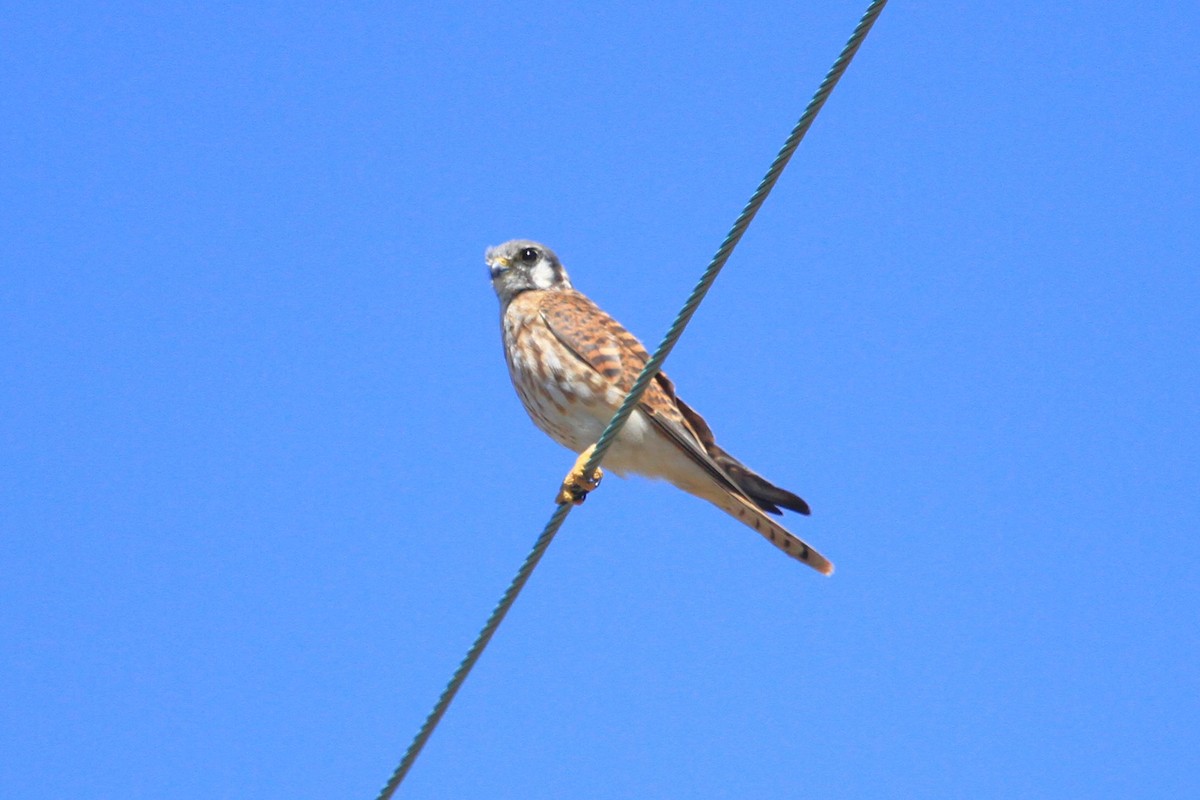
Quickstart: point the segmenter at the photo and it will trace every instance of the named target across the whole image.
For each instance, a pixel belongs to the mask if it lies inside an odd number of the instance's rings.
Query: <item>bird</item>
[[[487,249],[485,258],[492,284],[499,301],[504,352],[512,384],[532,422],[555,441],[580,455],[555,498],[557,503],[580,503],[598,486],[603,473],[585,474],[586,464],[599,437],[649,359],[647,350],[631,332],[574,287],[558,256],[547,246],[528,239],[515,239]],[[790,556],[826,575],[833,574],[833,563],[770,516],[787,509],[809,516],[811,507],[798,496],[769,482],[719,447],[706,420],[677,395],[673,382],[660,370],[602,461],[608,470],[623,477],[632,474],[664,480],[686,492],[710,502],[759,534]]]

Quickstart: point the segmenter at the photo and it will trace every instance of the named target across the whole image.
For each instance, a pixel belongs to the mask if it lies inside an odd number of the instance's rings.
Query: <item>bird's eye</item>
[[[530,265],[536,263],[540,256],[540,252],[535,248],[527,247],[520,252],[519,257],[523,264]]]

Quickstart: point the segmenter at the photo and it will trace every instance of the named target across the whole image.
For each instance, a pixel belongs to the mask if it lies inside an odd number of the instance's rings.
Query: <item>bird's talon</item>
[[[588,493],[598,488],[603,477],[603,471],[597,467],[590,476],[585,475],[584,470],[586,463],[590,458],[594,449],[594,445],[587,448],[578,458],[575,464],[566,476],[556,497],[556,504],[571,503],[578,506],[584,502]]]
[[[560,490],[556,498],[556,503],[560,505],[570,503],[577,506],[582,505],[587,496],[588,492],[577,487],[564,485]]]

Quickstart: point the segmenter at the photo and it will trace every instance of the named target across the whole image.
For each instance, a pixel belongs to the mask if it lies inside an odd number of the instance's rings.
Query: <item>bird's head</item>
[[[572,288],[566,272],[555,253],[547,247],[534,241],[518,239],[487,249],[485,256],[494,290],[504,307],[518,294],[528,290],[562,290]]]

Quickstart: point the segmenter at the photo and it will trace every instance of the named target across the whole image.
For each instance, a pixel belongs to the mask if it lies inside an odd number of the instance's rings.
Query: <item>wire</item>
[[[585,475],[593,473],[671,351],[769,193],[886,4],[887,0],[872,0],[841,52],[824,78],[754,193],[738,217],[651,358],[646,364],[627,396],[604,430],[583,470]],[[376,800],[390,800],[405,777],[468,675],[509,610],[573,507],[569,502],[558,505],[528,555],[405,753],[396,769]]]

